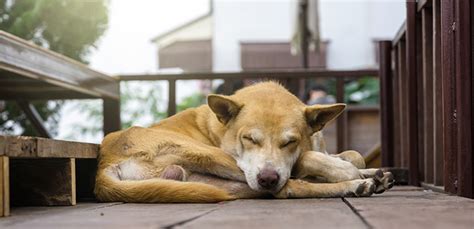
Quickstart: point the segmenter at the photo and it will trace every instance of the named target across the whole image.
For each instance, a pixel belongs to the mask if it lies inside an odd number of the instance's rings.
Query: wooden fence
[[[411,0],[406,2],[407,18],[393,41],[381,41],[379,49],[380,53],[382,143],[383,166],[409,168],[409,184],[443,188],[447,192],[474,198],[473,187],[473,125],[472,121],[473,111],[473,72],[474,6],[470,0],[433,0],[415,1]]]
[[[168,81],[169,92],[168,111],[168,116],[172,115],[176,113],[176,81],[181,80],[206,80],[221,79],[225,80],[224,87],[224,94],[230,94],[232,89],[232,80],[257,79],[270,79],[282,81],[284,82],[289,79],[300,79],[313,80],[317,78],[332,78],[336,79],[336,93],[335,97],[337,102],[344,102],[344,87],[346,80],[352,79],[356,79],[364,77],[378,77],[378,70],[369,69],[367,70],[353,70],[347,71],[325,70],[282,70],[276,71],[272,70],[260,71],[231,72],[227,73],[214,73],[210,72],[196,73],[168,74],[146,75],[123,75],[118,78],[122,81],[157,81],[161,80]],[[338,152],[349,149],[349,136],[348,113],[355,112],[371,112],[379,110],[377,106],[349,106],[340,118],[337,119],[336,126],[336,145],[335,150]],[[298,91],[294,91],[293,94],[299,94]]]

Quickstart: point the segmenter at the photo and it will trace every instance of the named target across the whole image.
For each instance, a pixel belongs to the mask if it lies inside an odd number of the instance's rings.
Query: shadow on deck
[[[399,186],[386,193],[366,198],[274,200],[242,200],[213,204],[137,204],[115,203],[81,203],[76,206],[62,207],[22,207],[12,209],[12,216],[0,219],[0,228],[123,228],[471,228],[474,223],[474,200],[461,197],[438,193],[411,186]]]

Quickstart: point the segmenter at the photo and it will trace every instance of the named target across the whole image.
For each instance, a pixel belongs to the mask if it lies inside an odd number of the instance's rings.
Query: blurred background
[[[302,69],[301,58],[302,53],[301,8],[302,1],[291,0],[88,0],[0,0],[0,29],[89,65],[92,69],[111,75],[199,72],[234,72],[259,70]],[[374,69],[378,68],[377,49],[377,40],[392,39],[403,21],[405,15],[405,2],[400,0],[310,0],[306,4],[308,35],[308,54],[307,67],[311,69]],[[102,100],[63,100],[59,101],[33,101],[34,105],[42,117],[49,132],[57,139],[100,142],[102,138]],[[168,94],[167,81],[121,81],[121,107],[122,129],[133,125],[148,126],[166,117]],[[222,80],[189,80],[176,82],[177,111],[205,103],[205,97],[208,93],[219,92]],[[379,88],[378,79],[368,76],[344,82],[344,102],[351,104],[377,107],[379,102]],[[37,135],[26,117],[14,103],[0,101],[0,134],[25,135]],[[335,102],[335,79],[308,81],[304,87],[303,99],[307,104]],[[373,115],[361,117],[353,121],[369,125],[374,137],[379,135],[378,111]],[[366,151],[380,140],[372,138],[371,143],[363,146]],[[236,83],[235,89],[253,82],[243,80]]]

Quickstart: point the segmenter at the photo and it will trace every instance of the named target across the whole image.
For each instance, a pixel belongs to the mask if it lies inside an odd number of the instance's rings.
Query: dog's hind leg
[[[196,182],[185,182],[173,180],[156,178],[141,180],[121,180],[118,176],[114,176],[113,172],[107,169],[99,171],[96,177],[96,184],[94,192],[99,201],[112,201],[131,202],[154,203],[202,202],[217,202],[236,199],[236,197],[232,195],[225,190],[212,185]]]
[[[333,155],[330,155],[339,158],[343,159],[341,160],[347,161],[351,163],[356,167],[359,169],[365,169],[366,167],[365,161],[363,157],[359,152],[352,150],[349,150]]]

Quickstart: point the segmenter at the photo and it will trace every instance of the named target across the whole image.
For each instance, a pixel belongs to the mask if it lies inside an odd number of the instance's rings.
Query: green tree
[[[49,49],[84,63],[88,64],[87,57],[92,48],[94,48],[98,40],[103,34],[107,28],[108,24],[108,0],[0,0],[0,29],[22,38],[33,42],[38,45]],[[0,132],[7,133],[14,133],[15,130],[22,129],[21,134],[26,135],[34,135],[36,134],[24,115],[14,103],[7,102],[0,111]],[[56,134],[59,118],[57,114],[61,106],[61,102],[34,101],[34,104],[42,117],[46,122],[47,127],[52,134]]]

